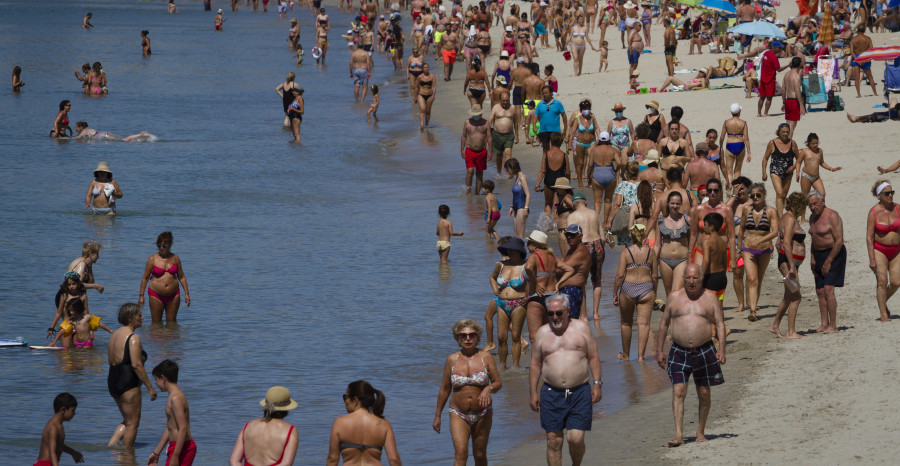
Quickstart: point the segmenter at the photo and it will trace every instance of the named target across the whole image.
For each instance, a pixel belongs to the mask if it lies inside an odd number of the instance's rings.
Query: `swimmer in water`
[[[106,162],[99,162],[97,167],[94,172],[94,179],[90,183],[85,198],[85,203],[84,210],[90,208],[94,214],[108,215],[113,216],[116,212],[115,201],[123,196],[122,190],[114,179],[112,174]]]
[[[90,23],[90,21],[92,17],[92,13],[88,12],[84,18],[83,20],[83,24],[82,25],[84,29],[90,29],[95,27]]]
[[[148,57],[151,55],[150,40],[148,36],[150,32],[147,30],[142,30],[140,34],[142,39],[142,52],[144,57]]]
[[[81,68],[81,72],[85,75],[81,75],[77,70],[74,74],[77,79],[82,82],[82,93],[89,93],[89,79],[91,71],[91,67],[89,63],[84,63]]]
[[[76,134],[75,139],[82,140],[97,140],[110,141],[139,142],[147,140],[153,137],[153,135],[144,131],[139,133],[122,138],[106,131],[99,131],[89,128],[87,122],[83,121],[76,122]]]
[[[87,312],[83,302],[79,300],[70,300],[66,305],[67,321],[73,325],[72,331],[74,336],[73,342],[75,348],[86,348],[93,347],[94,335],[94,331],[98,328],[108,331],[111,335],[112,330],[107,326],[101,322],[99,317],[96,317]],[[64,332],[59,332],[49,346],[56,346],[57,341],[64,336]]]
[[[21,67],[15,66],[12,72],[12,87],[13,93],[18,93],[25,84],[21,77]]]
[[[67,132],[70,137],[72,132],[67,115],[69,110],[71,109],[71,103],[67,100],[62,100],[59,105],[59,111],[55,119],[50,133],[50,137],[59,138],[67,137]]]
[[[372,99],[372,103],[367,113],[367,122],[369,122],[371,117],[374,117],[375,121],[378,122],[377,112],[380,102],[379,90],[377,85],[371,85]]]

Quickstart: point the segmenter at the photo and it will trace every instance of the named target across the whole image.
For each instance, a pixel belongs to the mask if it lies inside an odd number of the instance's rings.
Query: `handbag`
[[[620,206],[620,207],[614,216],[609,231],[616,235],[621,235],[627,232],[630,215],[630,207]]]

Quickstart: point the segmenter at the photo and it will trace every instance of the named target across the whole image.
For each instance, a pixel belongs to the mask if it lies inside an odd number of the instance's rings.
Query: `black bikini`
[[[130,334],[125,343],[123,360],[118,364],[114,365],[110,365],[108,376],[108,388],[109,392],[114,398],[118,398],[131,389],[140,387],[142,383],[131,365],[131,359],[128,345],[131,337],[135,334]],[[142,362],[146,362],[147,358],[147,353],[142,350]]]

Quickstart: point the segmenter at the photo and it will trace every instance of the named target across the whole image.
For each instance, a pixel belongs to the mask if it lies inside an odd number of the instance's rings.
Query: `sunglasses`
[[[887,196],[893,196],[895,192],[896,191],[890,190],[892,191],[884,191],[880,194]]]
[[[717,193],[721,191],[721,189],[711,189],[707,188],[707,193]]]
[[[349,399],[351,398],[346,394],[343,394],[342,397],[345,402]]]
[[[459,339],[473,339],[477,338],[477,334],[476,332],[466,333],[462,333],[462,332],[457,335]]]
[[[564,315],[566,311],[548,311],[548,316],[553,317],[560,316],[560,317]]]
[[[749,197],[752,199],[758,199],[763,197],[762,194],[751,194]]]
[[[575,233],[564,233],[565,237],[569,239],[574,238],[580,235],[577,234]]]

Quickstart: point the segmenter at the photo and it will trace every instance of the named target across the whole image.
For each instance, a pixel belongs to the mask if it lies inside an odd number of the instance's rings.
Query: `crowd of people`
[[[763,151],[761,179],[756,183],[742,173],[743,162],[751,162],[750,130],[739,103],[729,105],[730,117],[694,144],[683,107],[672,106],[667,119],[657,101],[646,102],[643,119],[631,121],[622,102],[612,105],[609,121],[596,113],[591,98],[583,98],[571,115],[564,107],[552,64],[542,69],[535,59],[555,48],[572,58],[575,76],[582,74],[587,46],[599,53],[601,73],[610,60],[607,28],[616,25],[628,64],[628,80],[633,84],[654,23],[664,26],[662,49],[669,76],[661,87],[705,88],[717,72],[729,76],[749,66],[706,67],[689,83],[674,78],[675,53],[681,39],[700,52],[712,41],[710,15],[702,12],[676,30],[688,7],[668,2],[661,8],[627,2],[535,0],[527,13],[522,5],[494,1],[469,5],[419,0],[393,3],[362,0],[352,29],[343,36],[351,50],[349,68],[356,104],[371,99],[367,117],[375,117],[380,99],[377,86],[370,86],[377,53],[384,53],[405,76],[422,131],[429,126],[439,80],[426,59],[443,62],[442,79],[450,87],[460,82],[470,110],[462,129],[459,155],[464,160],[466,195],[485,195],[485,239],[496,242],[499,255],[489,279],[492,291],[482,325],[474,319],[460,319],[450,330],[460,349],[445,359],[432,428],[440,433],[444,408],[448,404],[455,465],[464,465],[471,453],[478,465],[486,464],[493,413],[493,395],[502,388],[503,371],[521,366],[522,357],[530,351],[529,406],[539,413],[546,435],[548,464],[560,464],[565,441],[573,464],[580,464],[585,454],[585,432],[591,430],[593,405],[602,399],[602,368],[588,318],[601,319],[603,265],[608,252],[619,249],[611,302],[620,311],[621,361],[630,361],[636,316],[638,362],[653,356],[672,381],[676,433],[669,446],[682,445],[684,398],[692,374],[701,406],[696,441],[703,442],[712,386],[723,384],[728,330],[724,321],[729,272],[737,303],[734,312],[758,322],[763,280],[775,253],[785,292],[768,330],[780,338],[801,339],[795,320],[802,297],[798,275],[808,255],[822,322],[814,333],[838,332],[835,288],[843,287],[847,257],[841,215],[826,206],[826,186],[819,169],[841,170],[826,163],[819,135],[809,132],[802,150],[794,134],[805,105],[799,83],[804,49],[776,40],[761,47],[759,77],[746,88],[759,91],[758,116],[768,116],[773,96],[782,95],[786,116]],[[101,244],[89,240],[65,272],[48,335],[67,348],[92,346],[97,328],[110,331],[108,390],[123,416],[108,444],[134,447],[141,415],[142,386],[153,400],[158,396],[144,366],[148,359],[137,331],[142,325],[146,289],[152,322],[176,321],[182,298],[191,303],[181,259],[171,251],[173,234],[165,231],[157,239],[158,252],[146,260],[137,302],[121,305],[114,331],[89,312],[86,289],[104,290],[93,278]],[[334,420],[326,464],[364,464],[386,457],[392,466],[401,462],[391,425],[384,417],[385,395],[363,379],[349,384],[343,397],[348,414]],[[273,386],[260,403],[264,415],[245,424],[234,445],[229,464],[292,464],[298,447],[299,432],[283,419],[298,405],[286,387]],[[882,322],[892,318],[886,302],[900,287],[900,215],[889,180],[877,180],[871,192],[879,201],[868,214],[867,247]],[[147,462],[154,465],[167,447],[168,464],[191,464],[198,450],[190,431],[187,399],[178,386],[178,364],[165,359],[151,371],[158,389],[168,393],[166,429]],[[65,392],[54,400],[54,415],[45,428],[37,464],[56,464],[62,451],[81,461],[81,454],[65,445],[63,423],[75,416],[76,398]],[[123,194],[106,161],[98,164],[84,201],[94,214],[113,215]],[[292,71],[276,89],[283,102],[284,121],[298,143],[304,108],[303,90]],[[144,132],[123,139],[76,122],[77,136],[69,126],[70,101],[63,100],[50,136],[132,141],[152,136]],[[314,59],[325,64],[331,22],[319,0],[308,2],[315,24]],[[452,236],[463,236],[449,220],[450,207],[441,204],[436,232],[439,261],[448,263]],[[87,94],[107,94],[106,77],[99,62],[76,74]],[[856,56],[872,46],[864,32],[887,22],[874,17],[846,35],[850,52]],[[808,13],[783,26],[800,42],[819,24]],[[532,187],[523,168],[532,144],[541,146],[538,176]],[[287,46],[301,64],[304,55],[297,19],[291,19]],[[541,193],[538,212],[549,228],[528,230],[532,192]],[[886,115],[847,116],[853,122],[892,120],[900,107],[893,100]],[[738,22],[761,19],[759,10],[746,0],[738,8]],[[851,73],[858,90],[863,75],[874,85],[870,70],[856,61]],[[654,309],[663,311],[653,349],[650,322]],[[512,190],[508,210],[501,210],[500,183]],[[497,182],[482,176],[496,156]],[[150,57],[149,31],[141,31],[143,56]],[[412,32],[405,36],[401,24],[405,11],[411,14]],[[493,50],[491,27],[501,29],[499,52]],[[16,66],[12,82],[14,93],[25,85]],[[224,12],[218,8],[213,27],[222,32]],[[451,77],[458,61],[465,67],[465,79]],[[278,10],[283,19],[295,3],[281,1]],[[769,177],[775,205],[766,201]],[[789,68],[779,89],[776,74]],[[526,147],[515,149],[524,130]],[[786,335],[780,329],[785,313],[788,321]],[[549,245],[555,233],[559,255]],[[82,26],[93,28],[89,13]],[[823,50],[806,46],[818,58]],[[728,40],[751,43],[739,35]],[[591,40],[597,25],[600,40]]]

